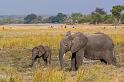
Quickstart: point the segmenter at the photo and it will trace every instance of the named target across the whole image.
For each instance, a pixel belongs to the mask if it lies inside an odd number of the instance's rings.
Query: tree
[[[36,18],[31,22],[37,24],[38,23],[42,23],[43,22],[43,18],[41,16],[37,16],[37,18]]]
[[[106,15],[106,13],[103,8],[96,8],[95,11],[95,13],[98,13],[102,15]]]
[[[27,15],[24,19],[24,23],[29,24],[34,23],[34,19],[35,21],[37,19],[37,15],[33,14],[31,14]]]
[[[124,14],[122,14],[121,17],[121,23],[124,24]]]
[[[83,15],[80,13],[72,13],[71,16],[73,23],[81,23],[82,17]]]
[[[98,24],[103,22],[103,19],[106,14],[106,12],[101,8],[96,8],[95,11],[94,10],[91,14],[91,23],[94,24]]]
[[[91,15],[84,15],[80,14],[80,15],[75,13],[75,15],[73,12],[73,15],[69,16],[66,21],[67,24],[72,24],[70,25],[77,23],[90,23],[91,17]]]
[[[98,13],[92,13],[92,17],[91,22],[93,24],[98,24],[102,22],[102,16]]]
[[[67,17],[66,15],[62,13],[59,13],[55,16],[53,16],[49,17],[49,22],[52,23],[64,23]]]
[[[49,24],[50,23],[54,23],[57,22],[57,18],[56,20],[55,16],[50,16],[48,19]]]
[[[83,20],[84,18],[84,23],[90,23],[91,19],[92,21],[92,16],[90,15],[84,15]]]
[[[110,15],[105,15],[103,18],[104,23],[107,24],[112,24],[114,19],[113,15],[109,14]]]
[[[39,16],[37,17],[38,23],[42,23],[43,21],[43,17]]]
[[[124,9],[124,6],[118,5],[117,6],[113,6],[112,11],[111,9],[112,15],[113,15],[115,19],[114,24],[116,28],[116,25],[119,25],[121,17],[121,13]]]
[[[12,18],[3,18],[5,19],[0,19],[0,24],[14,24],[21,23],[21,20],[19,20]]]
[[[64,23],[64,22],[67,17],[66,15],[62,13],[58,13],[56,17],[56,18],[59,24],[60,23]]]

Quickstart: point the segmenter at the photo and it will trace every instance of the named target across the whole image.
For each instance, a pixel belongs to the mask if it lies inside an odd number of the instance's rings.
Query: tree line
[[[83,23],[94,24],[113,24],[115,25],[124,24],[124,14],[123,9],[124,11],[124,6],[120,5],[116,5],[115,7],[114,5],[110,11],[112,13],[108,13],[102,8],[97,8],[90,14],[85,15],[81,13],[72,13],[71,15],[67,15],[63,13],[58,13],[58,14],[54,16],[46,17],[39,16],[35,14],[30,14],[23,18],[25,19],[21,20],[16,20],[11,18],[5,19],[0,20],[0,25],[1,23],[5,24],[3,23],[8,24],[15,23],[19,24],[18,23],[30,24],[45,23],[61,23],[66,24],[64,23],[69,24],[74,24],[78,23],[79,24]]]

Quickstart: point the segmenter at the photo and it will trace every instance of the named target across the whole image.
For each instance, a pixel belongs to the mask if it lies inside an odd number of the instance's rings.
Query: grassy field
[[[124,25],[118,26],[118,28],[116,29],[109,25],[96,25],[98,26],[92,25],[67,25],[68,28],[62,28],[62,25],[52,25],[55,27],[51,28],[50,27],[51,25],[46,24],[44,25],[8,25],[0,26],[0,82],[124,82],[124,37],[123,39],[124,33]],[[110,36],[113,40],[114,41],[117,55],[116,55],[118,63],[122,66],[120,68],[112,66],[113,65],[105,65],[98,61],[95,61],[91,63],[84,63],[81,68],[77,71],[75,72],[71,72],[69,71],[70,65],[70,57],[71,57],[70,53],[66,53],[69,55],[65,57],[65,62],[66,62],[64,71],[61,71],[60,69],[58,57],[59,42],[63,36],[64,36],[67,31],[71,31],[73,33],[78,32],[82,32],[85,34],[91,34],[97,32],[101,32],[105,33]],[[41,64],[40,69],[38,64],[35,68],[30,68],[29,65],[31,62],[31,50],[34,46],[41,45],[39,44],[48,45],[52,50],[52,65],[46,68],[43,64],[43,61],[38,60]],[[74,26],[76,28],[71,28]],[[65,26],[64,24],[63,27]]]

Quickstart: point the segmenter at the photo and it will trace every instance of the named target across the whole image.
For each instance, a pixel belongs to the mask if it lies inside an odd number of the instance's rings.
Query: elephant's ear
[[[39,54],[41,57],[44,53],[45,54],[46,51],[45,50],[44,46],[41,46],[37,49],[39,49]]]
[[[88,40],[87,37],[83,36],[81,37],[75,37],[72,41],[71,52],[73,53],[78,51],[82,48],[86,46],[84,45],[86,45]]]
[[[50,56],[50,52],[49,51],[45,51],[47,52],[44,54],[44,59],[46,59]]]

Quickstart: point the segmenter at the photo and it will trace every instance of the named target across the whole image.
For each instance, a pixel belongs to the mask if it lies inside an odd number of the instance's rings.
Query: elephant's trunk
[[[63,55],[64,57],[65,52],[63,48],[60,48],[59,53],[59,57],[61,69],[65,68],[64,67],[64,60]]]

